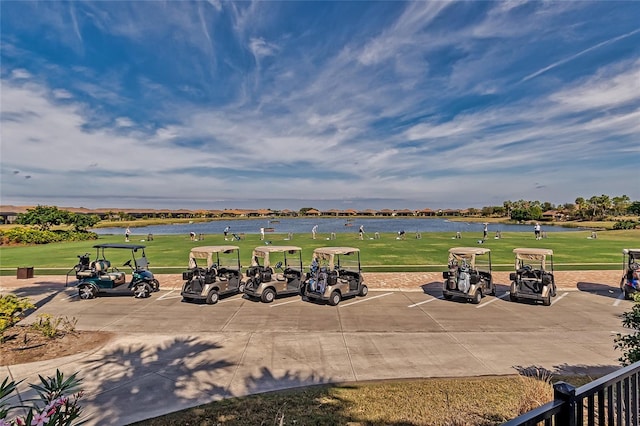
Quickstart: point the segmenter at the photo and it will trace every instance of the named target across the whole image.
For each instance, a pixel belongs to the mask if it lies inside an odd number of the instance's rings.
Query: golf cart
[[[553,252],[551,249],[531,248],[516,248],[512,250],[515,255],[515,266],[516,272],[510,273],[511,286],[510,291],[510,301],[517,301],[520,299],[527,299],[537,301],[542,301],[545,306],[551,305],[551,297],[556,297],[556,286],[553,271]]]
[[[131,252],[131,257],[122,265],[131,268],[131,280],[127,286],[136,298],[148,298],[151,292],[159,290],[159,282],[148,268],[149,263],[144,250],[145,245],[107,243],[92,246],[96,249],[96,258],[91,262],[89,254],[79,255],[79,263],[67,273],[67,284],[70,273],[75,273],[77,281],[78,295],[80,299],[92,299],[100,293],[115,289],[119,289],[126,284],[126,274],[115,266],[106,258],[105,249],[114,249],[127,250]],[[140,255],[135,257],[140,250]]]
[[[263,302],[270,303],[278,296],[299,294],[303,280],[302,248],[294,246],[274,246],[270,245],[257,247],[253,250],[251,267],[246,272],[247,281],[244,292],[248,297],[259,299]],[[271,266],[276,259],[278,260],[272,268]]]
[[[239,251],[239,246],[224,245],[222,246],[205,246],[192,248],[189,255],[189,270],[182,273],[182,278],[185,282],[180,293],[184,301],[204,300],[208,305],[217,303],[221,295],[242,293],[244,289],[244,283],[242,279]]]
[[[368,288],[365,284],[361,271],[360,252],[359,248],[343,247],[326,247],[314,249],[313,260],[306,278],[302,291],[303,298],[325,301],[335,307],[343,298],[351,296],[367,296]]]
[[[475,304],[479,304],[483,296],[488,295],[495,295],[495,286],[493,282],[491,268],[491,253],[489,249],[473,247],[457,247],[449,249],[448,262],[448,271],[444,271],[442,275],[444,280],[443,287],[443,296],[446,300],[450,300],[454,297],[459,297],[471,301]]]
[[[633,294],[640,291],[640,249],[623,249],[623,275],[620,283],[620,287],[624,294],[625,299],[633,299]]]

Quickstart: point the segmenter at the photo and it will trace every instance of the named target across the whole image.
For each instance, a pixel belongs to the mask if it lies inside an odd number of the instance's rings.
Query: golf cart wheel
[[[478,304],[481,302],[482,296],[482,291],[479,289],[478,289],[475,294],[472,300],[473,305],[474,304]]]
[[[94,286],[90,284],[83,284],[78,287],[78,297],[81,299],[86,300],[95,298],[97,292]]]
[[[516,302],[518,301],[518,297],[512,293],[510,293],[510,301],[512,302]]]
[[[339,292],[337,291],[333,291],[330,296],[329,300],[329,304],[332,306],[334,306],[338,305],[341,300],[341,296]]]
[[[146,283],[141,283],[137,284],[134,288],[134,297],[140,299],[149,297],[152,291],[151,287],[148,283],[144,282]]]
[[[368,287],[366,285],[362,285],[361,290],[360,288],[359,296],[363,297],[367,295],[368,293]]]
[[[550,306],[551,304],[551,295],[550,293],[545,297],[543,299],[543,305],[546,306]]]
[[[219,299],[219,295],[217,291],[215,290],[211,290],[208,294],[206,298],[206,304],[212,305],[217,303]]]
[[[557,293],[557,290],[555,284],[552,285],[551,293],[551,297],[556,297]]]
[[[157,279],[153,279],[151,283],[152,291],[155,292],[159,291],[160,287],[160,284],[158,280]]]
[[[244,282],[240,282],[239,286],[238,287],[238,292],[240,293],[244,293],[245,289],[245,284]]]
[[[262,302],[267,303],[272,303],[275,298],[275,292],[270,288],[266,288],[262,293],[261,298]]]
[[[624,292],[624,296],[625,300],[631,300],[633,299],[633,295],[626,289],[624,289],[623,292]]]
[[[447,293],[443,293],[443,296],[445,300],[452,300],[453,296],[452,295]]]

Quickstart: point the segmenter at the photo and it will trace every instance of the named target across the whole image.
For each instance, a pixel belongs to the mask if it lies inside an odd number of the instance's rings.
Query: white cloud
[[[27,70],[23,69],[15,69],[11,71],[11,78],[14,79],[29,79],[33,76]]]

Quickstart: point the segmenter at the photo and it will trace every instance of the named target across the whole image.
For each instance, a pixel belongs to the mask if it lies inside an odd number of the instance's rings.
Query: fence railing
[[[536,425],[553,426],[636,426],[640,424],[639,407],[639,388],[640,362],[635,363],[578,388],[564,382],[554,383],[554,401],[548,403],[503,424],[503,426],[532,426]]]

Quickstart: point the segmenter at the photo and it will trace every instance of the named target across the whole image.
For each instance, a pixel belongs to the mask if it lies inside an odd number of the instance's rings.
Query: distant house
[[[321,212],[319,210],[315,209],[312,208],[312,209],[307,210],[305,214],[307,216],[320,216],[321,214]]]
[[[542,217],[544,220],[555,221],[565,220],[566,217],[564,213],[556,210],[549,210],[542,213]]]
[[[411,216],[415,216],[415,212],[411,210],[407,209],[403,209],[401,210],[395,210],[394,215],[395,213],[395,216],[407,217]]]
[[[417,213],[418,216],[435,216],[436,214],[436,212],[431,209],[427,208],[420,210]]]

